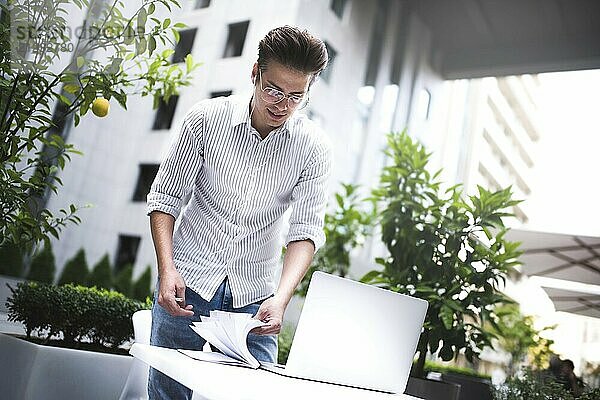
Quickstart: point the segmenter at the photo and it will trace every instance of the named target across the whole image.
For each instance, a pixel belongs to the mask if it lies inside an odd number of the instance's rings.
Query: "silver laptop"
[[[263,364],[262,368],[282,375],[392,393],[404,393],[428,305],[426,301],[321,272],[315,272],[312,277],[285,368]]]

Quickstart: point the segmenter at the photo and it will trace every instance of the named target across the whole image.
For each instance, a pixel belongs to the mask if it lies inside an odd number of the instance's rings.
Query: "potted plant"
[[[441,172],[431,174],[427,169],[430,156],[420,144],[412,140],[406,132],[388,134],[388,147],[385,152],[390,162],[382,171],[379,186],[372,192],[380,210],[378,222],[381,228],[381,238],[389,254],[376,259],[379,269],[368,272],[361,281],[427,300],[429,305],[422,333],[417,347],[418,359],[411,374],[423,378],[425,358],[428,352],[447,362],[461,353],[471,362],[485,346],[491,346],[492,333],[484,328],[486,321],[494,321],[493,306],[511,302],[500,290],[500,286],[517,263],[518,243],[509,242],[504,237],[507,230],[502,219],[512,215],[506,210],[519,203],[511,198],[510,187],[492,193],[479,185],[477,195],[463,196],[460,184],[444,189],[438,178]]]

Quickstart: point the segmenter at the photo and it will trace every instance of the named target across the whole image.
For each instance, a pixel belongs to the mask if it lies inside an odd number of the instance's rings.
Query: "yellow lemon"
[[[106,98],[99,97],[94,100],[92,104],[92,111],[96,116],[100,117],[104,117],[108,114],[110,106],[109,102]]]

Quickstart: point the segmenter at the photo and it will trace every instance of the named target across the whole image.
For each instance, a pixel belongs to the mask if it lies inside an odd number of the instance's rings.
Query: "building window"
[[[157,174],[159,168],[159,164],[139,164],[139,172],[135,189],[132,200],[136,202],[146,201],[146,197],[150,190],[150,188]]]
[[[127,265],[134,265],[136,260],[138,250],[141,239],[139,236],[119,235],[117,251],[114,266],[115,264],[115,271],[119,271]]]
[[[249,24],[249,21],[244,21],[239,23],[229,24],[228,29],[228,36],[227,41],[224,52],[223,58],[234,57],[241,56]]]
[[[210,94],[210,98],[223,97],[224,97],[228,96],[232,94],[232,90],[228,90],[224,91],[219,91],[211,92]]]
[[[152,130],[170,129],[172,123],[178,100],[179,96],[175,95],[170,97],[168,102],[163,101],[165,100],[160,100]]]
[[[320,75],[321,79],[322,79],[326,82],[329,83],[335,59],[337,55],[337,51],[327,42],[325,41],[324,43],[327,49],[329,60],[328,64],[326,68]]]
[[[346,5],[347,1],[345,0],[331,0],[330,4],[330,8],[339,19],[342,19]]]
[[[188,29],[179,31],[180,39],[175,48],[175,52],[173,53],[172,60],[173,64],[184,62],[187,55],[191,53],[193,46],[197,30],[198,29]]]
[[[194,7],[196,9],[206,8],[210,6],[210,0],[197,0]]]

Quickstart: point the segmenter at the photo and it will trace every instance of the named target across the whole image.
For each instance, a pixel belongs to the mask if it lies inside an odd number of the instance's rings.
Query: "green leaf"
[[[78,56],[76,60],[77,67],[80,68],[85,64],[85,58],[82,56]]]
[[[161,54],[162,57],[165,58],[165,59],[170,57],[175,51],[172,49],[165,49]]]
[[[147,47],[147,42],[145,38],[141,38],[138,42],[136,46],[136,54],[140,55],[144,53],[146,51]]]
[[[141,32],[145,32],[145,26],[147,19],[147,13],[146,9],[142,7],[139,11],[137,19],[137,26],[139,31]]]
[[[150,55],[150,57],[156,48],[156,41],[154,37],[152,36],[151,35],[148,39],[148,55]]]
[[[447,330],[451,330],[454,320],[454,314],[453,310],[449,307],[445,305],[443,305],[440,310],[439,316],[442,321],[444,326]]]
[[[63,85],[63,90],[68,93],[73,94],[75,94],[79,92],[80,88],[80,86],[75,84],[67,84]]]
[[[136,36],[135,32],[132,26],[131,25],[127,26],[127,27],[124,32],[124,44],[129,45],[133,44],[135,40]]]
[[[170,18],[166,18],[163,22],[162,27],[163,29],[167,29],[170,25],[171,24],[171,20]]]
[[[65,96],[61,94],[58,94],[57,96],[61,102],[68,106],[69,106],[73,103],[72,102],[70,99]]]
[[[185,59],[186,66],[186,70],[188,73],[192,71],[193,69],[193,56],[190,54],[188,54]]]
[[[371,282],[372,281],[376,278],[380,276],[381,272],[376,270],[372,270],[363,276],[360,280],[360,282],[367,283]]]

